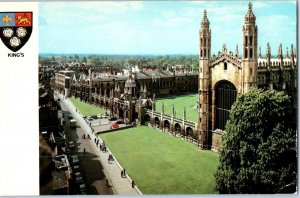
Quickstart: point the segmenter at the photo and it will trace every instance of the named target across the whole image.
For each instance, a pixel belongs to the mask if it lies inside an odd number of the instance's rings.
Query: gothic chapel
[[[236,46],[235,53],[227,50],[225,43],[221,52],[216,55],[211,56],[211,34],[210,23],[205,9],[204,13],[199,34],[200,45],[199,68],[199,119],[198,123],[200,144],[203,149],[218,149],[220,146],[221,137],[224,131],[227,119],[229,118],[229,112],[238,95],[248,92],[256,88],[283,90],[295,99],[296,95],[296,81],[297,77],[296,70],[296,52],[291,44],[290,54],[287,47],[285,58],[282,53],[282,45],[280,44],[276,58],[272,58],[269,42],[267,46],[265,59],[261,55],[261,48],[258,49],[258,28],[256,24],[256,18],[252,10],[252,5],[250,2],[248,6],[248,11],[245,17],[242,29],[242,57],[239,56],[238,46]]]

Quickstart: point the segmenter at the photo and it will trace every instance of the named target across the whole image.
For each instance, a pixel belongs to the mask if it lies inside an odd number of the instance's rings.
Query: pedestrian
[[[91,122],[89,124],[91,127]]]
[[[123,173],[125,178],[126,176],[126,172],[124,168]]]
[[[83,151],[83,152],[85,156],[85,147]]]
[[[132,179],[132,188],[136,187],[135,186],[135,183]]]
[[[124,174],[122,170],[121,172],[121,177],[123,177],[123,173]]]

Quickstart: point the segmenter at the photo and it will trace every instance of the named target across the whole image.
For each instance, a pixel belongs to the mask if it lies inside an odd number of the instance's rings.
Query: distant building
[[[63,70],[65,71],[60,71],[55,74],[55,85],[57,89],[62,90],[63,90],[66,96],[69,95],[71,84],[71,80],[74,76],[75,72],[70,70]]]
[[[86,102],[92,103],[108,109],[111,113],[112,116],[124,118],[129,122],[136,121],[137,118],[141,122],[143,122],[144,111],[141,108],[152,108],[153,96],[164,96],[188,93],[196,93],[198,85],[198,73],[193,71],[177,72],[170,70],[153,70],[143,71],[136,68],[129,68],[128,70],[124,70],[115,74],[109,73],[98,72],[97,69],[90,69],[88,75],[82,74],[73,76],[70,95],[80,99]]]

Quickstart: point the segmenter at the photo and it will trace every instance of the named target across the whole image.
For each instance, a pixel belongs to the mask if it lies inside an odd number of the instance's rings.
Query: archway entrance
[[[186,136],[194,137],[193,136],[193,129],[191,127],[187,127],[186,130]]]
[[[170,129],[170,122],[168,120],[164,120],[164,126],[165,130],[169,131]]]
[[[118,114],[119,118],[122,118],[123,120],[124,116],[124,110],[121,108],[119,108],[119,116]]]
[[[176,133],[180,133],[181,131],[181,127],[179,123],[176,123],[175,126],[175,131]]]
[[[149,114],[146,114],[144,118],[145,118],[145,122],[147,123],[150,122],[150,118],[151,119]]]
[[[156,118],[154,119],[156,127],[159,128],[160,122],[159,118],[158,117],[154,117]]]
[[[219,129],[224,130],[226,125],[226,123],[229,117],[229,112],[233,103],[236,101],[237,93],[235,86],[230,82],[225,80],[219,82],[218,83],[215,88],[215,96],[216,114],[215,125],[215,129]]]

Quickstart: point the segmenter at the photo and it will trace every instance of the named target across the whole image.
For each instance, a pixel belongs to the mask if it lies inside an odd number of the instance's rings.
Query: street
[[[76,110],[74,106],[68,100],[64,100],[60,94],[60,103],[63,113],[65,121],[64,127],[65,133],[69,141],[74,141],[74,152],[79,158],[79,163],[80,167],[83,177],[84,182],[86,183],[88,195],[107,194],[109,195],[113,194],[122,195],[137,195],[142,194],[137,187],[133,188],[132,189],[130,177],[124,178],[120,178],[120,173],[123,169],[116,160],[111,163],[108,162],[109,151],[104,153],[95,144],[94,139],[99,137],[94,135],[89,125]],[[73,117],[77,121],[77,125],[76,129],[70,128],[70,121],[67,116],[71,113]],[[107,130],[110,124],[105,121],[101,119],[104,125],[102,127],[97,126],[97,130]],[[88,134],[92,138],[90,139],[87,138]],[[98,124],[93,122],[93,126]],[[103,142],[99,139],[99,144]],[[85,139],[83,138],[83,134],[85,134]],[[106,180],[108,180],[108,185],[106,184]],[[83,153],[85,148],[85,154]]]

